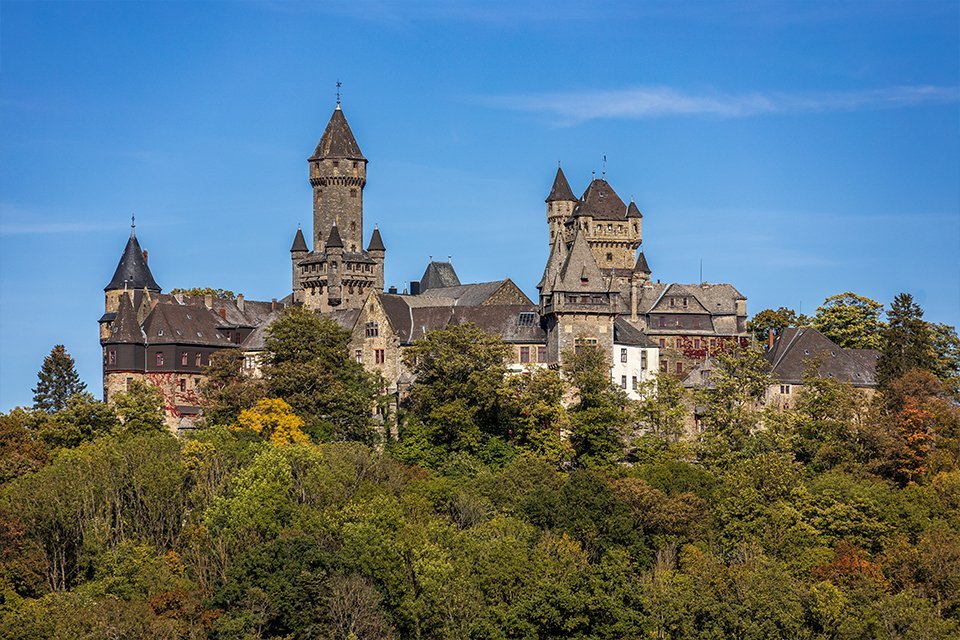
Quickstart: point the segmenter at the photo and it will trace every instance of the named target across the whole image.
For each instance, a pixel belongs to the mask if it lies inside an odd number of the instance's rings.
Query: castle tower
[[[547,205],[547,216],[551,246],[556,237],[562,235],[565,221],[572,216],[574,207],[577,201],[562,170],[558,165],[557,173],[551,190],[545,201]]]
[[[375,274],[375,290],[382,292],[384,288],[384,277],[385,247],[381,235],[376,224],[375,224],[373,232],[366,251],[370,258],[376,262],[374,270]]]
[[[323,252],[332,227],[337,224],[345,252],[358,253],[362,250],[363,227],[363,190],[365,186],[367,161],[361,152],[342,110],[339,101],[313,154],[308,160],[310,169],[310,182],[313,189],[313,252]]]
[[[303,303],[303,286],[301,282],[301,273],[297,263],[308,255],[308,250],[302,230],[298,227],[294,241],[290,251],[293,268],[292,273],[293,295],[294,303]]]
[[[146,252],[141,247],[135,235],[135,226],[132,222],[130,235],[112,279],[104,289],[105,293],[105,314],[114,314],[118,312],[120,299],[124,292],[145,289],[150,292],[159,294],[161,289],[154,279],[148,265]]]
[[[338,307],[342,301],[343,260],[344,244],[339,233],[337,225],[334,221],[325,244],[325,251],[327,259],[326,263],[328,271],[327,280],[328,297],[327,301],[330,307]]]

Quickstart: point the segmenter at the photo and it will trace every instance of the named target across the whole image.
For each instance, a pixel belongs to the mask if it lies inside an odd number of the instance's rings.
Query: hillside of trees
[[[270,330],[262,380],[242,376],[238,354],[224,352],[212,362],[203,392],[205,423],[193,433],[176,438],[164,428],[159,394],[138,382],[108,406],[87,394],[62,346],[53,350],[40,371],[34,406],[0,415],[0,637],[12,639],[495,639],[518,638],[767,640],[950,639],[960,637],[960,430],[956,332],[927,322],[910,296],[899,295],[885,314],[859,297],[828,300],[811,320],[784,309],[756,314],[751,326],[764,341],[768,330],[810,323],[843,345],[880,348],[880,390],[870,398],[835,380],[808,376],[791,411],[775,411],[759,402],[770,379],[766,361],[755,347],[720,354],[709,386],[690,397],[678,380],[663,373],[641,402],[631,402],[609,379],[605,353],[587,348],[568,357],[566,367],[506,375],[503,343],[468,324],[430,333],[404,355],[418,377],[400,411],[371,415],[384,383],[349,357],[346,331],[306,311],[290,309]],[[699,408],[701,434],[683,437],[687,405]]]

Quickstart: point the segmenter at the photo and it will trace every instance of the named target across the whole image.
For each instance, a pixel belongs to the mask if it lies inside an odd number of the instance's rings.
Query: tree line
[[[770,368],[756,347],[719,353],[710,386],[691,394],[668,373],[644,387],[644,401],[632,402],[609,379],[607,355],[590,347],[568,355],[563,370],[539,369],[507,375],[504,343],[467,324],[429,333],[403,355],[417,379],[398,411],[370,411],[382,398],[383,382],[349,357],[348,334],[331,321],[300,309],[289,309],[269,331],[262,378],[245,377],[236,353],[217,354],[203,389],[204,426],[177,439],[166,431],[157,391],[138,382],[108,406],[85,394],[65,351],[55,349],[41,371],[34,408],[0,414],[0,636],[6,638],[371,638],[947,639],[960,635],[960,411],[954,369],[943,369],[936,330],[912,301],[898,296],[879,332],[881,387],[871,398],[831,378],[818,378],[812,361],[795,405],[784,412],[762,405]],[[687,437],[689,407],[699,415],[697,436]]]

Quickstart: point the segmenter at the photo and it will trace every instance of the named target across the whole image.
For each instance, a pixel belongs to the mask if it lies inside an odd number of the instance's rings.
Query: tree
[[[507,377],[503,389],[507,413],[508,430],[506,435],[510,442],[560,464],[568,459],[570,451],[564,434],[569,428],[569,416],[564,404],[564,397],[568,388],[559,371],[554,369],[534,368]]]
[[[304,444],[309,443],[309,437],[301,430],[304,424],[303,420],[294,414],[290,405],[280,399],[262,399],[251,409],[242,410],[238,418],[238,428],[251,430],[278,447],[294,444]]]
[[[301,306],[285,309],[282,316],[269,327],[266,340],[263,372],[268,395],[285,400],[304,421],[309,432],[322,439],[372,442],[376,435],[371,424],[371,414],[380,384],[376,377],[366,372],[362,365],[349,357],[348,342],[351,334],[329,318],[323,318]]]
[[[575,351],[569,351],[564,354],[564,372],[578,391],[579,400],[570,410],[571,426],[570,440],[579,463],[591,467],[611,465],[623,457],[625,433],[630,416],[625,409],[628,403],[626,393],[611,381],[608,354],[598,347],[584,346]]]
[[[683,434],[687,408],[683,405],[687,394],[681,380],[676,376],[663,372],[657,374],[654,379],[643,383],[639,391],[642,397],[637,406],[637,416],[639,427],[647,434],[651,435],[664,442],[671,443],[677,442]]]
[[[747,330],[752,332],[758,343],[766,344],[768,339],[769,331],[773,330],[774,336],[779,336],[783,329],[790,327],[799,327],[806,326],[809,322],[807,317],[803,315],[798,316],[794,310],[780,306],[777,310],[765,309],[754,315],[747,323]]]
[[[871,349],[880,349],[884,324],[879,320],[884,306],[869,298],[857,295],[851,292],[847,292],[828,297],[818,309],[812,323],[815,328],[842,348]]]
[[[203,297],[207,295],[211,295],[216,298],[226,300],[232,300],[236,299],[235,293],[229,290],[207,287],[195,287],[193,288],[175,288],[171,290],[170,294],[175,296],[179,294],[192,297]]]
[[[36,418],[30,413],[18,407],[6,414],[0,414],[0,485],[17,477],[31,473],[42,467],[48,461],[48,455],[42,444],[35,439],[31,427]]]
[[[811,464],[822,470],[851,459],[854,453],[850,444],[855,439],[852,434],[853,422],[860,404],[856,390],[849,384],[818,374],[822,363],[819,358],[811,358],[806,364],[802,379],[802,385],[796,403],[797,422],[795,426],[793,447],[797,459],[804,464]]]
[[[128,392],[116,394],[114,398],[114,405],[121,422],[122,430],[125,434],[139,434],[165,431],[163,395],[154,387],[140,380],[132,380]]]
[[[263,379],[256,379],[244,374],[242,370],[244,355],[240,349],[227,349],[215,352],[211,355],[209,364],[204,371],[207,377],[201,385],[200,391],[205,425],[229,425],[236,421],[241,412],[252,407],[265,396]]]
[[[933,347],[936,360],[932,372],[940,379],[951,384],[955,390],[960,390],[960,341],[955,327],[940,323],[930,325],[933,335]]]
[[[67,403],[72,396],[85,390],[87,386],[80,379],[75,367],[74,359],[66,352],[64,345],[55,345],[48,356],[44,360],[38,375],[38,385],[33,389],[34,395],[33,399],[34,408],[49,413],[53,413],[66,407]]]
[[[404,362],[415,374],[415,381],[410,390],[409,405],[410,414],[401,431],[401,438],[410,436],[421,441],[426,449],[422,452],[433,458],[456,450],[475,454],[492,437],[507,437],[503,388],[509,347],[499,337],[491,336],[472,323],[467,323],[429,332],[403,353]]]
[[[73,395],[65,408],[49,416],[36,427],[39,438],[50,448],[72,448],[113,432],[119,424],[116,412],[112,406],[94,399],[91,394],[85,392]]]
[[[912,369],[923,369],[934,372],[937,368],[937,355],[934,349],[934,337],[930,324],[922,320],[923,312],[908,292],[896,295],[888,313],[888,326],[884,332],[880,358],[877,365],[878,382],[882,388]]]

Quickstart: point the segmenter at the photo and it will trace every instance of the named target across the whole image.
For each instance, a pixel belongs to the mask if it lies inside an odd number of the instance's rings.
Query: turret
[[[111,280],[104,289],[105,293],[105,313],[117,313],[119,306],[119,300],[125,291],[131,291],[141,289],[160,294],[161,289],[154,279],[147,263],[147,254],[142,249],[135,235],[135,226],[132,222],[130,236],[114,274]]]
[[[545,201],[547,205],[547,217],[550,235],[550,241],[552,246],[555,237],[562,233],[565,221],[571,217],[575,205],[577,201],[562,170],[559,165],[554,182],[550,192]]]
[[[296,233],[294,241],[290,251],[292,264],[292,282],[294,303],[303,303],[303,288],[301,282],[301,273],[298,265],[299,261],[307,256],[308,250],[302,230],[298,224],[298,229]]]
[[[367,253],[377,264],[375,268],[376,278],[376,282],[375,287],[378,292],[382,292],[384,287],[384,273],[385,251],[385,246],[382,239],[376,223],[371,238],[367,248]]]
[[[340,306],[342,300],[342,278],[344,245],[338,230],[335,220],[325,244],[325,250],[327,261],[328,304],[332,307]]]
[[[367,161],[361,152],[338,101],[337,105],[313,154],[309,159],[310,177],[314,200],[313,251],[318,252],[324,251],[324,241],[328,238],[335,223],[339,222],[339,233],[346,251],[353,253],[361,251],[363,234],[362,223],[362,207],[363,191],[366,181],[366,167]]]

